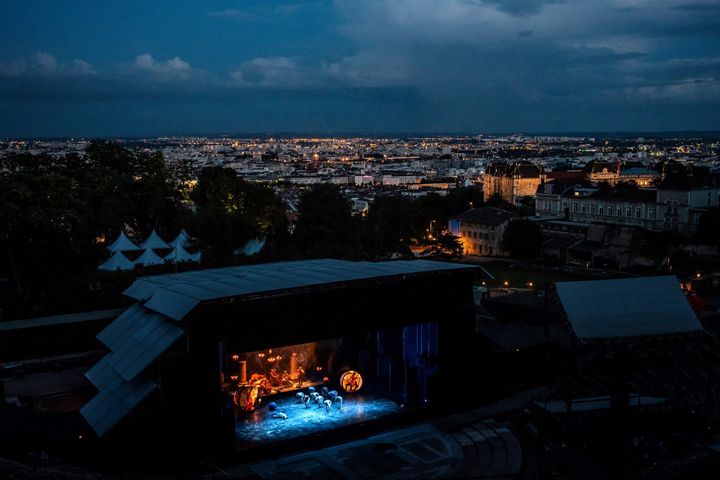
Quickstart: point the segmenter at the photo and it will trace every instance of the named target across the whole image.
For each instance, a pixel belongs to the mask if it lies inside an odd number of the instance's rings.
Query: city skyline
[[[720,6],[713,2],[636,0],[555,2],[475,2],[456,0],[447,2],[327,2],[242,2],[124,3],[115,7],[82,2],[52,6],[32,1],[10,6],[0,25],[3,47],[0,51],[0,137],[140,136],[218,134],[242,132],[341,134],[400,132],[431,134],[451,132],[610,132],[705,131],[720,130],[720,20]]]

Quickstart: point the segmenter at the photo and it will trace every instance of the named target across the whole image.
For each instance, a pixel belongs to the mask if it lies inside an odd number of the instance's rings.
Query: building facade
[[[483,179],[484,196],[485,202],[494,196],[498,196],[507,202],[516,205],[524,198],[530,198],[535,196],[538,187],[545,179],[544,169],[540,166],[528,161],[520,161],[515,163],[497,162],[491,163],[486,170]]]
[[[586,185],[570,185],[552,182],[539,186],[536,201],[536,216],[562,218],[575,222],[615,224],[641,228],[652,231],[676,231],[687,236],[694,234],[701,216],[707,209],[720,206],[720,187],[691,187],[681,188],[663,187],[643,189],[611,190],[600,189]]]
[[[502,248],[502,238],[506,227],[513,217],[513,213],[493,207],[473,208],[449,220],[449,231],[459,237],[466,255],[483,256],[503,256],[507,254]]]

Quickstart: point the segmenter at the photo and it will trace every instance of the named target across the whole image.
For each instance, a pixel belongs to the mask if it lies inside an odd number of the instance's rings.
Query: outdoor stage
[[[275,412],[281,412],[287,415],[287,419],[273,418],[273,413],[268,408],[268,399],[256,410],[244,418],[239,418],[235,428],[237,441],[258,444],[280,441],[329,430],[356,423],[376,420],[399,412],[400,408],[398,404],[389,400],[368,395],[353,395],[346,397],[341,409],[335,405],[329,413],[325,409],[312,404],[308,409],[294,397],[289,397],[273,400],[277,405]]]

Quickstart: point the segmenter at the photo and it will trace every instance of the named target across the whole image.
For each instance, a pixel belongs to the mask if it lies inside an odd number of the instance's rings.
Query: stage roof
[[[123,293],[136,300],[146,302],[143,306],[179,321],[202,301],[259,294],[312,286],[326,285],[374,278],[399,276],[465,269],[475,269],[490,277],[480,266],[424,260],[376,262],[361,262],[327,259],[258,264],[144,277],[138,279]]]
[[[702,331],[702,326],[681,289],[679,282],[675,276],[660,276],[622,279],[555,283],[555,288],[570,325],[576,336],[581,341],[688,333]]]
[[[135,304],[127,309],[97,336],[111,350],[99,362],[86,372],[86,376],[100,392],[79,411],[98,435],[102,436],[158,386],[144,373],[151,363],[185,333],[171,320],[164,316],[146,309],[139,304]]]

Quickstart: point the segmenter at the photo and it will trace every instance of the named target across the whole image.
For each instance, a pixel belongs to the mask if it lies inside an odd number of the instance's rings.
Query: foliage
[[[21,154],[10,155],[0,160],[0,292],[5,316],[31,315],[42,311],[47,302],[67,304],[72,297],[83,306],[91,304],[88,289],[76,291],[77,296],[65,295],[68,301],[59,301],[58,292],[66,290],[60,285],[76,285],[73,280],[95,272],[97,265],[108,257],[102,239],[113,239],[124,227],[144,238],[154,228],[170,239],[183,227],[200,238],[199,247],[206,253],[209,261],[219,263],[231,261],[232,251],[243,246],[246,239],[265,236],[272,237],[272,249],[279,249],[277,242],[288,242],[288,227],[283,204],[270,188],[241,181],[231,169],[212,169],[200,173],[198,187],[193,193],[191,180],[195,173],[187,161],[168,166],[161,153],[127,149],[113,142],[92,141],[83,154],[70,154],[61,156]],[[191,199],[196,202],[197,209],[194,213],[188,206]],[[115,278],[116,273],[103,273],[105,279]]]
[[[485,206],[499,208],[504,210],[513,211],[516,209],[514,205],[506,201],[498,194],[493,194],[488,200],[485,204]]]
[[[295,246],[300,256],[307,258],[355,258],[360,257],[359,227],[352,216],[350,203],[342,194],[336,186],[329,184],[321,184],[314,187],[302,195],[298,206],[299,217],[293,234]]]
[[[233,169],[219,167],[209,167],[203,169],[199,174],[197,186],[190,195],[196,206],[195,229],[199,248],[206,263],[218,265],[232,263],[235,251],[244,246],[249,239],[265,237],[271,229],[276,234],[275,227],[279,225],[287,228],[283,204],[268,187],[242,180]]]
[[[702,215],[701,215],[696,233],[694,237],[694,241],[699,244],[720,246],[720,207],[708,208]]]
[[[365,249],[371,256],[382,258],[397,254],[404,256],[411,256],[411,247],[417,231],[413,222],[413,204],[409,199],[399,196],[378,197],[373,203],[365,223],[365,235],[364,239]]]
[[[423,254],[443,258],[453,258],[462,255],[463,251],[463,246],[459,238],[446,231],[444,231],[433,240],[426,242],[427,247],[423,250]]]
[[[542,248],[542,230],[538,224],[529,220],[521,218],[511,221],[507,226],[504,232],[502,241],[504,249],[510,252],[510,256],[521,258],[535,258],[539,256]]]

